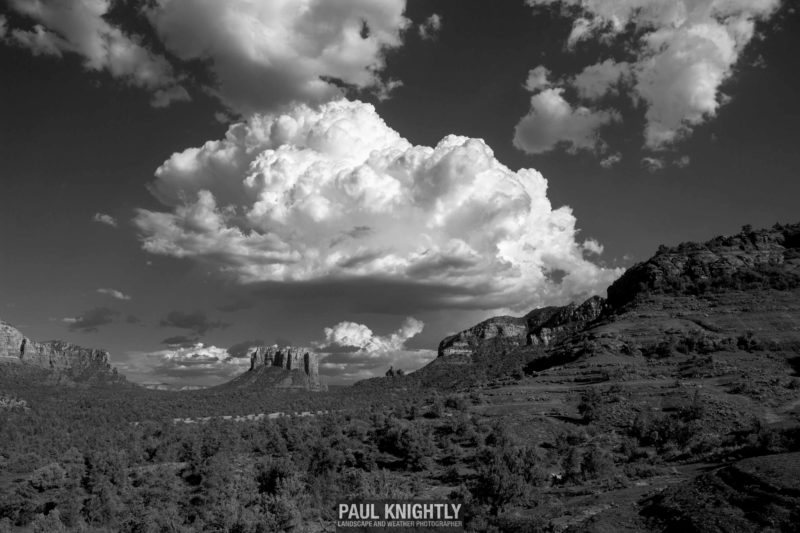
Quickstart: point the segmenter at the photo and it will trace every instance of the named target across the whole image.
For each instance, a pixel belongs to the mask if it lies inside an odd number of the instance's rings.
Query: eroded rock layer
[[[15,327],[7,323],[0,321],[0,361],[27,364],[76,376],[91,373],[109,373],[111,369],[108,360],[108,353],[104,350],[86,348],[62,341],[37,342],[26,337]]]

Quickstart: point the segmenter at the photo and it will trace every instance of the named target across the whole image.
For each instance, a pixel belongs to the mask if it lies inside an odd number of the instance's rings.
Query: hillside
[[[591,499],[559,489],[547,491],[573,510],[568,517],[532,510],[518,512],[550,521],[553,527],[577,531],[661,531],[679,527],[694,531],[787,531],[793,516],[795,490],[778,479],[755,495],[749,493],[757,483],[740,472],[745,468],[775,469],[787,462],[798,469],[797,455],[764,455],[756,462],[703,474],[698,465],[712,467],[745,456],[800,450],[800,224],[754,231],[746,227],[739,235],[662,248],[651,258],[630,268],[608,290],[608,299],[594,297],[580,305],[539,309],[521,317],[492,318],[441,341],[438,358],[408,378],[443,390],[482,391],[489,402],[475,411],[503,422],[519,440],[556,443],[563,432],[583,434],[573,438],[572,453],[586,458],[603,449],[610,472],[643,475],[635,484],[612,482],[582,470],[578,484],[596,495]],[[564,458],[559,475],[568,475],[569,453]],[[774,496],[772,507],[762,508],[763,502]],[[675,467],[668,476],[661,465]]]

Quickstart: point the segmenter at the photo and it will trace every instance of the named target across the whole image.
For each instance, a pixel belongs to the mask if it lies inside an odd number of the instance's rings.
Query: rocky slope
[[[800,441],[800,223],[761,230],[744,229],[738,235],[662,248],[651,258],[632,267],[608,289],[608,299],[595,297],[582,304],[536,310],[523,317],[497,317],[442,340],[438,358],[408,378],[427,386],[454,391],[481,391],[485,404],[473,409],[511,429],[518,442],[544,442],[548,454],[562,446],[571,452],[547,467],[558,476],[570,476],[571,459],[583,457],[580,470],[565,487],[544,488],[541,501],[556,497],[570,512],[541,506],[525,511],[556,531],[794,531],[798,522],[798,477]],[[604,450],[606,463],[594,461],[598,450]]]
[[[18,329],[7,323],[0,321],[0,362],[29,365],[77,378],[86,378],[97,375],[111,374],[112,370],[108,360],[108,353],[104,350],[84,348],[73,344],[61,341],[36,342],[26,337]]]
[[[303,389],[313,391],[326,390],[326,386],[320,382],[318,355],[307,348],[290,346],[281,347],[274,346],[260,346],[254,349],[251,354],[251,366],[249,371],[220,386],[224,388],[280,388]]]

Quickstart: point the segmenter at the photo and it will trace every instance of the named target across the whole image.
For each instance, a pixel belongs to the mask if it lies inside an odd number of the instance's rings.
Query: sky
[[[173,387],[206,386],[222,382],[249,368],[248,347],[261,343],[309,346],[323,355],[321,371],[330,385],[382,374],[391,366],[413,371],[432,359],[440,339],[486,318],[600,296],[623,269],[648,258],[659,246],[735,233],[746,223],[757,227],[798,221],[800,82],[795,51],[800,49],[800,11],[789,0],[278,0],[269,2],[193,0],[0,0],[0,317],[36,340],[59,339],[111,351],[111,362],[135,382]]]

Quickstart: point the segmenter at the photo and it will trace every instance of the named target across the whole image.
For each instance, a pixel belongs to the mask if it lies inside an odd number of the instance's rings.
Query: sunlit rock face
[[[59,341],[36,342],[27,338],[17,329],[8,323],[0,322],[0,361],[22,363],[76,375],[83,374],[87,372],[109,372],[108,352],[104,350],[84,348],[70,343]]]
[[[443,340],[439,345],[438,356],[451,359],[469,358],[481,344],[492,340],[508,348],[532,345],[548,346],[579,329],[600,316],[605,306],[605,300],[597,295],[578,305],[573,303],[562,307],[551,306],[534,310],[523,317],[504,316],[491,318]]]

